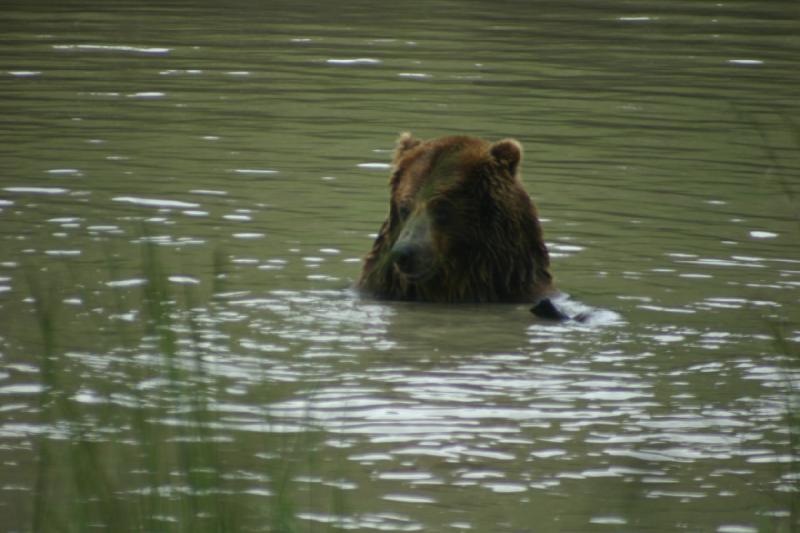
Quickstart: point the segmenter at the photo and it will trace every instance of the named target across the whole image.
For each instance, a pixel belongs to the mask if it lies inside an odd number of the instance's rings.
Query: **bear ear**
[[[397,140],[394,155],[394,162],[396,162],[408,151],[421,144],[420,140],[414,138],[410,132],[402,132]]]
[[[522,156],[522,147],[520,143],[513,139],[504,139],[493,144],[490,151],[493,158],[501,165],[507,169],[512,177],[516,175]]]

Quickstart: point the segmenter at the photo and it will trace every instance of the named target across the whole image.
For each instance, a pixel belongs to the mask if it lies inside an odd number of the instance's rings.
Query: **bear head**
[[[365,261],[356,287],[377,298],[439,302],[509,302],[536,301],[551,290],[552,280],[549,270],[549,257],[535,207],[520,181],[519,170],[522,154],[521,144],[511,138],[492,143],[473,137],[455,135],[422,142],[405,132],[398,139],[394,155],[389,213]]]

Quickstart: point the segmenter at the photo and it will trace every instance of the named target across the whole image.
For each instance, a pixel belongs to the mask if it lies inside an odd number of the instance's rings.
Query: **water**
[[[134,504],[144,485],[136,443],[149,442],[180,454],[181,415],[191,411],[161,370],[178,372],[201,390],[213,417],[210,436],[218,445],[224,492],[239,503],[242,529],[263,530],[277,490],[276,459],[288,445],[298,454],[288,475],[294,515],[306,531],[334,525],[359,531],[788,531],[797,508],[798,476],[787,416],[797,358],[800,267],[798,212],[800,45],[796,8],[784,2],[449,2],[387,4],[290,2],[211,4],[4,3],[0,20],[0,397],[0,524],[10,532],[31,529],[41,471],[52,477],[52,502],[75,497],[68,470],[85,468],[71,442],[90,440],[118,484],[115,495],[123,505]],[[521,140],[525,148],[523,180],[539,206],[558,284],[577,301],[601,310],[589,324],[538,323],[523,306],[441,306],[363,301],[348,290],[386,212],[388,164],[394,138],[405,129],[423,138],[456,133]],[[171,291],[194,319],[177,321],[177,359],[168,364],[158,357],[158,338],[141,327],[145,242],[154,242]],[[44,367],[46,349],[30,292],[37,286],[56,304],[54,366]],[[161,489],[166,499],[180,500],[181,479],[167,476]],[[61,509],[48,516],[54,529],[73,512]],[[156,520],[167,525],[178,514],[169,506]],[[41,468],[44,448],[53,450],[49,468]]]

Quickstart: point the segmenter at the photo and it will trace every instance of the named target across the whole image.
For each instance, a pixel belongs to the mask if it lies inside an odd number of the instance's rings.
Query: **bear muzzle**
[[[416,245],[412,243],[405,242],[396,244],[392,249],[391,257],[396,271],[403,276],[409,281],[416,282],[422,281],[430,277],[433,273],[434,269],[433,254],[425,248]]]
[[[429,222],[426,217],[420,216],[408,221],[406,225],[391,249],[390,257],[396,271],[411,282],[420,282],[430,277],[435,272],[435,264]]]

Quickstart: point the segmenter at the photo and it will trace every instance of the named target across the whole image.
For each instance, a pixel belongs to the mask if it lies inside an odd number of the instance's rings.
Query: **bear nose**
[[[408,243],[399,243],[393,248],[392,253],[393,261],[400,271],[406,273],[410,273],[413,271],[415,251],[414,246]]]

